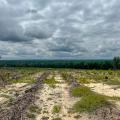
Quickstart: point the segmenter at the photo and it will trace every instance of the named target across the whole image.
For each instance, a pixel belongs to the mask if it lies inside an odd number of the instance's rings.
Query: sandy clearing
[[[14,98],[18,96],[18,95],[22,95],[26,89],[30,87],[31,86],[26,83],[15,83],[17,84],[6,85],[6,87],[1,89],[0,92],[0,104],[2,104],[8,100],[10,99],[8,98]]]
[[[6,86],[7,89],[10,94],[15,95],[17,94],[22,95],[26,89],[28,89],[32,86],[27,83],[17,83],[15,84],[14,84]]]
[[[36,120],[53,120],[53,118],[61,118],[61,120],[96,120],[98,119],[96,115],[90,115],[86,113],[72,113],[71,114],[70,109],[73,105],[73,104],[79,100],[81,99],[77,98],[71,97],[69,93],[70,87],[63,79],[59,73],[55,72],[55,76],[54,76],[56,81],[58,81],[55,88],[52,88],[45,84],[43,89],[39,91],[37,95],[38,95],[39,99],[36,100],[35,104],[38,105],[41,110],[41,113],[36,116]],[[107,91],[108,93],[109,91],[109,95],[112,96],[119,95],[119,93],[118,91],[113,89],[113,86],[111,86],[95,83],[91,83],[86,85],[86,86],[90,87],[93,91],[98,92],[98,93],[108,95]],[[54,105],[60,105],[61,107],[61,111],[58,113],[52,113]],[[110,94],[114,92],[112,91],[117,91],[113,94]],[[119,104],[119,103],[120,102],[116,103]],[[50,77],[52,77],[51,75]]]
[[[88,83],[90,84],[85,84],[85,86],[92,88],[90,89],[100,94],[104,94],[103,95],[114,97],[112,96],[120,97],[120,88],[116,89],[113,88],[116,87],[112,85],[108,85],[101,83]]]
[[[60,75],[61,74],[55,73],[55,80],[59,82],[60,83],[56,84],[56,87],[54,88],[52,88],[45,84],[43,90],[40,91],[39,95],[40,99],[36,101],[36,103],[42,110],[41,109],[41,114],[39,114],[36,118],[37,120],[41,120],[46,117],[48,117],[48,120],[52,120],[54,118],[61,118],[63,120],[77,120],[73,117],[77,115],[78,114],[73,114],[69,113],[69,111],[72,106],[78,99],[79,98],[72,98],[69,94],[69,87],[67,83],[65,83],[65,82]],[[60,113],[54,113],[52,112],[53,110],[54,105],[59,105],[61,106],[61,110]]]

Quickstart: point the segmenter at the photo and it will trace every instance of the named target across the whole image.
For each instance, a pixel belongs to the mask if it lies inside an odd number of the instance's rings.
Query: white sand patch
[[[0,97],[0,104],[2,104],[8,100],[8,99],[4,97]]]
[[[43,73],[44,72],[39,72],[31,76],[34,78],[35,79],[36,79],[40,77]]]
[[[94,91],[100,94],[104,94],[103,95],[114,97],[112,96],[120,97],[120,88],[116,89],[113,88],[116,87],[112,85],[108,85],[100,83],[92,83],[88,84],[85,84],[85,86],[89,87]]]
[[[6,88],[10,88],[8,89],[13,88],[17,88],[15,89],[23,87],[27,85],[27,83],[14,83],[16,84],[7,85]]]

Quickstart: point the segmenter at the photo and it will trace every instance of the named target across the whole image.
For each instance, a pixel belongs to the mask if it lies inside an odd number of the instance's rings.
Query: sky
[[[110,59],[114,57],[120,55],[120,0],[0,0],[0,56],[2,56],[2,59]]]

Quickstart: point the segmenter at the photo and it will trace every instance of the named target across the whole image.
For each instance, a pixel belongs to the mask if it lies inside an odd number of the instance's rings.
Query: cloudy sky
[[[3,59],[109,59],[120,54],[120,0],[0,0],[0,54]]]

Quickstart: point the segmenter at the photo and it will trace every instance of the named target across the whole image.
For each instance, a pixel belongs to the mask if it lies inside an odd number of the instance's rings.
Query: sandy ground
[[[2,104],[7,101],[7,98],[3,97],[0,97],[0,104]]]
[[[9,90],[13,89],[16,90],[22,90],[20,89],[27,86],[27,83],[14,83],[16,84],[8,85],[5,87]]]
[[[7,101],[8,100],[10,99],[8,98],[6,98],[6,96],[13,97],[13,98],[19,96],[17,95],[22,95],[26,89],[28,89],[32,86],[30,84],[26,83],[13,83],[15,84],[6,85],[5,88],[1,88],[0,91],[0,104],[1,104]],[[34,77],[34,79],[37,79],[42,73],[43,72],[39,72],[35,74],[31,77]]]
[[[88,84],[84,84],[88,87],[89,87],[94,91],[100,94],[104,94],[103,95],[114,97],[112,96],[120,97],[120,88],[116,89],[113,88],[118,87],[113,85],[108,85],[101,83],[90,83]]]
[[[0,105],[1,105],[7,101],[11,98],[14,98],[18,96],[18,95],[22,95],[26,88],[27,90],[27,88],[31,86],[26,83],[16,83],[18,84],[7,85],[4,89],[3,87],[0,91]]]
[[[95,114],[95,116],[84,113],[81,114],[77,113],[72,113],[71,114],[70,109],[73,105],[73,104],[79,100],[79,98],[75,98],[70,96],[69,92],[70,88],[66,82],[65,84],[65,82],[60,75],[56,71],[55,75],[55,79],[60,83],[56,84],[56,88],[52,88],[47,85],[44,85],[44,88],[38,94],[39,98],[36,103],[41,109],[41,114],[37,115],[36,119],[39,120],[53,120],[53,118],[61,118],[63,120],[97,120],[97,116]],[[89,83],[91,84],[86,84],[86,86],[90,87],[93,91],[97,92],[97,93],[109,96],[115,96],[120,97],[120,89],[113,89],[117,86],[111,86],[100,83]],[[53,114],[53,106],[55,105],[59,105],[61,106],[61,110],[60,113]],[[120,103],[119,101],[117,104],[118,106]],[[52,77],[51,75],[50,78]]]
[[[97,120],[94,118],[90,118],[90,115],[83,113],[82,114],[76,113],[72,113],[71,114],[70,109],[73,105],[73,104],[79,100],[79,98],[75,98],[71,96],[70,96],[69,92],[70,88],[70,86],[66,83],[58,72],[57,73],[56,71],[54,76],[56,81],[58,81],[58,82],[55,86],[57,87],[53,88],[46,84],[44,84],[43,88],[37,92],[36,96],[37,98],[35,102],[35,104],[39,107],[41,111],[36,116],[36,120],[52,120],[55,118],[61,118],[61,120]],[[115,96],[120,97],[120,88],[116,89],[113,89],[117,86],[110,86],[105,84],[99,83],[92,83],[88,84],[84,84],[89,87],[94,91],[100,94],[106,95],[109,96]],[[13,84],[6,87],[7,89],[0,91],[0,95],[4,93],[6,95],[12,95],[16,93],[14,92],[22,92],[29,87],[30,87],[28,84],[24,83],[20,83],[16,84]],[[59,113],[53,113],[53,108],[56,104],[57,105],[61,106],[61,109]],[[0,104],[4,103],[7,99],[6,98],[1,96],[0,99]],[[53,74],[49,74],[51,75],[47,78],[52,78],[53,76]],[[116,104],[120,106],[120,102],[116,102],[118,103]],[[37,78],[40,75],[36,75]]]
[[[59,82],[58,85],[57,83],[55,88],[52,88],[47,85],[44,85],[44,87],[42,91],[40,91],[39,95],[40,99],[36,101],[36,105],[37,104],[41,107],[42,111],[41,109],[41,115],[40,113],[37,117],[37,120],[42,120],[46,118],[46,120],[52,120],[54,118],[61,118],[63,120],[77,120],[73,117],[77,114],[73,114],[69,113],[70,109],[74,103],[78,100],[78,98],[74,98],[69,95],[69,86],[64,81],[58,73],[56,73],[55,76],[55,80]],[[55,113],[54,115],[53,110],[53,106],[56,105],[60,105],[61,107],[61,111],[59,113]]]

